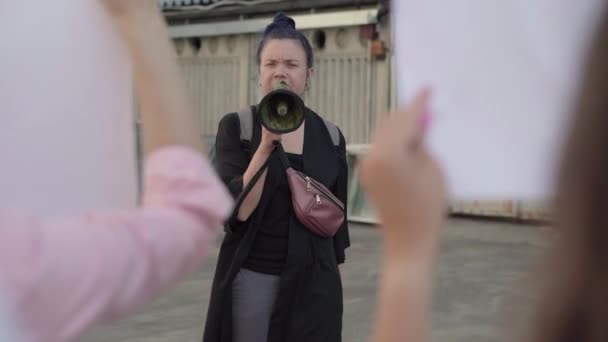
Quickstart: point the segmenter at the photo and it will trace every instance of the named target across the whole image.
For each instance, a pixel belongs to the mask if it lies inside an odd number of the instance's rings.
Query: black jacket
[[[294,218],[289,233],[287,259],[281,275],[280,287],[269,329],[269,342],[310,342],[341,342],[343,299],[341,279],[337,265],[345,261],[345,249],[350,246],[347,219],[334,238],[323,238],[312,233]],[[248,254],[256,235],[262,215],[268,206],[269,199],[278,185],[278,181],[285,171],[278,158],[273,158],[269,165],[262,196],[256,210],[246,222],[241,223],[231,220],[226,224],[226,234],[221,247],[212,288],[203,342],[232,342],[232,302],[231,294],[232,282]],[[304,173],[326,185],[346,206],[348,175],[345,138],[340,131],[340,147],[334,145],[322,118],[308,108],[306,115],[303,152]],[[229,113],[220,122],[216,139],[216,167],[221,178],[235,198],[243,189],[242,178],[254,153],[261,141],[261,125],[254,114],[252,142],[240,141],[240,121],[237,113]]]

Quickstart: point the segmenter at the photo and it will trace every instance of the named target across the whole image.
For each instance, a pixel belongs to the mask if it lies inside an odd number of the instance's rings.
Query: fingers
[[[381,170],[406,167],[403,165],[412,165],[412,161],[422,162],[429,157],[423,143],[425,131],[429,124],[430,117],[427,109],[431,94],[429,89],[422,89],[405,109],[391,114],[387,117],[380,119],[374,133],[374,138],[370,149],[361,164],[361,176],[364,183],[375,178],[375,174]]]
[[[263,134],[267,139],[272,140],[281,141],[282,134],[276,134],[271,132],[264,127],[262,125],[262,130]]]
[[[262,142],[261,142],[270,152],[270,150],[274,150],[281,142],[281,140],[282,136],[277,134],[272,133],[262,126]]]
[[[430,89],[426,88],[418,92],[412,103],[407,106],[405,110],[398,113],[395,124],[391,126],[396,130],[395,134],[402,139],[398,142],[401,146],[414,148],[420,146],[424,139],[425,133],[430,123],[430,111],[428,110],[431,93]]]
[[[402,110],[389,114],[389,116],[379,119],[378,124],[374,133],[374,141],[373,145],[377,149],[394,151],[398,150],[402,151],[420,146],[430,123],[430,113],[428,110],[428,104],[430,99],[431,93],[429,89],[423,89],[417,94],[412,102]]]

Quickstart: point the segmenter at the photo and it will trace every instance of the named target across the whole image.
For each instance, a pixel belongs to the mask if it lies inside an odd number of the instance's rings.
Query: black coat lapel
[[[333,143],[323,119],[313,111],[308,109],[306,113],[306,124],[304,136],[303,158],[304,164],[304,170],[307,175],[321,182],[331,189],[333,186],[338,176],[338,171],[339,167],[336,148]]]

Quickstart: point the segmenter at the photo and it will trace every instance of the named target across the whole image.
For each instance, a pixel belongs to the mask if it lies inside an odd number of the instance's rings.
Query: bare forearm
[[[118,20],[131,57],[133,68],[136,91],[143,120],[143,129],[144,149],[147,153],[165,145],[180,144],[192,147],[200,150],[201,146],[193,116],[179,72],[164,20],[155,5],[135,11],[130,11]]]
[[[239,220],[244,221],[248,219],[249,217],[257,207],[261,198],[263,191],[267,172],[265,171],[244,200],[239,210],[238,217]],[[243,177],[243,184],[245,186],[251,182],[256,173],[257,173],[267,160],[272,152],[272,150],[261,146],[254,155]]]
[[[411,260],[403,259],[396,259],[396,255],[387,253],[382,264],[382,270],[378,298],[377,315],[373,329],[371,342],[401,342],[405,341],[418,342],[424,342],[429,340],[430,324],[430,312],[433,283],[432,278],[432,267],[428,260],[415,258]]]

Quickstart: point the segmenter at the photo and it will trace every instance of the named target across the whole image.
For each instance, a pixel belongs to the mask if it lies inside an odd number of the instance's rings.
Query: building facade
[[[241,107],[259,102],[258,67],[254,58],[261,33],[277,11],[283,11],[294,18],[298,27],[310,40],[315,52],[314,78],[305,99],[306,105],[341,127],[349,144],[368,144],[376,114],[386,112],[391,105],[391,66],[387,43],[390,39],[388,17],[382,15],[386,10],[382,1],[265,1],[261,0],[245,1],[216,1],[162,1],[165,14],[170,26],[170,33],[175,43],[176,51],[196,114],[196,118],[202,135],[207,138],[214,136],[220,119],[224,114],[236,111]]]

